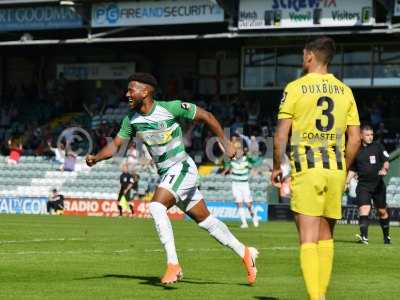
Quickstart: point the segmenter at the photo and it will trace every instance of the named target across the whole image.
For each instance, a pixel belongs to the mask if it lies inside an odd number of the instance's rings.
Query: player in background
[[[322,37],[306,44],[303,53],[303,68],[306,75],[290,83],[286,86],[281,104],[279,108],[277,129],[274,138],[274,159],[271,180],[276,187],[280,187],[282,177],[281,164],[291,132],[290,143],[290,148],[292,187],[291,209],[294,213],[300,241],[300,264],[310,300],[319,300],[325,298],[331,275],[334,249],[333,240],[333,231],[336,220],[341,218],[341,199],[345,187],[347,167],[351,165],[358,151],[360,144],[359,119],[356,104],[351,89],[328,72],[328,66],[334,56],[335,46],[333,39]],[[348,138],[345,142],[345,133]]]
[[[129,173],[128,163],[124,163],[122,166],[122,173],[120,176],[120,185],[121,185],[118,197],[118,204],[119,216],[122,217],[124,208],[128,209],[129,208],[133,217],[134,214],[134,209],[133,205],[129,202],[131,199],[131,191],[137,190],[139,178],[137,174],[133,172]]]
[[[232,249],[242,260],[246,268],[248,283],[253,284],[256,279],[256,271],[255,262],[258,252],[255,248],[248,247],[236,239],[225,224],[210,214],[200,192],[197,187],[197,180],[198,174],[196,165],[186,152],[182,139],[182,130],[178,120],[183,119],[193,120],[205,124],[220,140],[227,156],[232,159],[235,155],[235,150],[218,122],[212,114],[191,103],[186,103],[179,100],[169,101],[155,101],[153,97],[157,83],[156,79],[152,75],[145,73],[136,73],[127,80],[129,81],[127,95],[131,111],[123,120],[120,131],[113,141],[102,149],[95,155],[87,156],[86,161],[89,167],[112,156],[119,148],[125,140],[135,136],[143,141],[157,166],[161,181],[156,190],[149,206],[150,213],[153,217],[160,240],[164,247],[167,258],[167,269],[161,281],[164,285],[175,282],[182,278],[182,269],[178,261],[172,227],[166,211],[174,205],[177,205],[201,227],[222,244]]]
[[[389,234],[390,228],[390,217],[387,209],[386,196],[386,186],[382,178],[389,172],[389,154],[381,144],[373,141],[374,135],[372,127],[364,124],[361,128],[361,134],[362,146],[348,175],[347,181],[348,185],[357,172],[358,178],[358,182],[356,190],[357,200],[357,204],[359,208],[359,220],[360,234],[355,235],[359,242],[364,244],[368,244],[368,237],[369,215],[371,208],[371,198],[373,202],[378,211],[380,224],[383,232],[384,244],[391,244],[391,238]]]
[[[58,192],[56,188],[53,188],[48,198],[47,205],[47,210],[48,214],[52,214],[52,211],[54,211],[54,213],[58,215],[62,215],[64,212],[64,196]]]
[[[251,163],[249,159],[243,150],[242,144],[238,141],[233,144],[236,150],[236,155],[235,159],[225,162],[225,170],[221,173],[225,175],[229,172],[232,180],[232,193],[236,203],[241,221],[241,228],[248,228],[246,217],[246,212],[243,206],[246,205],[252,219],[254,227],[258,227],[259,225],[258,218],[253,209],[253,200],[252,200],[249,182],[249,178],[251,167]]]

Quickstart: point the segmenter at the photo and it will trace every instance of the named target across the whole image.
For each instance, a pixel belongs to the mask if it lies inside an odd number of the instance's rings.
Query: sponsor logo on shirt
[[[164,144],[172,140],[172,130],[166,130],[168,131],[160,132],[142,132],[138,134],[143,140],[146,144],[151,146],[154,145]]]

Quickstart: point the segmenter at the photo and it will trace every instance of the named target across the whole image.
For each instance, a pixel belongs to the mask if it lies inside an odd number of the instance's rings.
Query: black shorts
[[[47,205],[48,211],[51,207],[51,209],[56,210],[63,210],[64,208],[64,201],[62,200],[58,200],[54,201],[49,201],[48,200]]]
[[[386,203],[386,186],[384,182],[382,180],[374,190],[370,190],[372,189],[366,187],[359,184],[356,189],[357,199],[357,203],[359,207],[365,205],[372,205],[372,200],[375,208],[386,208],[387,204]]]
[[[129,193],[129,190],[128,192],[124,194],[125,187],[121,187],[120,192],[119,190],[118,201],[121,201],[122,196],[128,197]],[[128,199],[127,199],[128,201],[130,200]]]

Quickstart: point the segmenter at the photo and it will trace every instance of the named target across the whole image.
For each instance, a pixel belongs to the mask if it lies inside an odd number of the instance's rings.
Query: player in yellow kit
[[[322,37],[306,44],[303,53],[303,68],[306,75],[290,83],[286,86],[279,110],[277,130],[274,139],[274,164],[272,174],[272,182],[279,188],[282,173],[280,167],[282,158],[290,136],[290,153],[292,172],[292,191],[291,208],[294,213],[300,241],[300,263],[310,300],[316,300],[324,299],[329,284],[333,259],[333,230],[336,220],[341,218],[341,200],[345,185],[347,169],[353,161],[358,151],[360,144],[359,119],[356,104],[351,89],[328,72],[328,66],[334,56],[335,44],[331,38]]]

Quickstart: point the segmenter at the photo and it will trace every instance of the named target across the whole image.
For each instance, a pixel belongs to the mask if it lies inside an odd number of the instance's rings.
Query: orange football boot
[[[255,262],[257,257],[258,257],[259,253],[257,249],[252,247],[246,247],[245,249],[245,253],[243,258],[243,262],[246,268],[247,272],[247,274],[248,284],[251,285],[255,283],[256,279],[257,270]]]
[[[169,284],[174,283],[182,279],[183,278],[183,274],[182,269],[179,264],[176,264],[168,263],[166,271],[164,275],[161,279],[161,283],[164,284]]]

